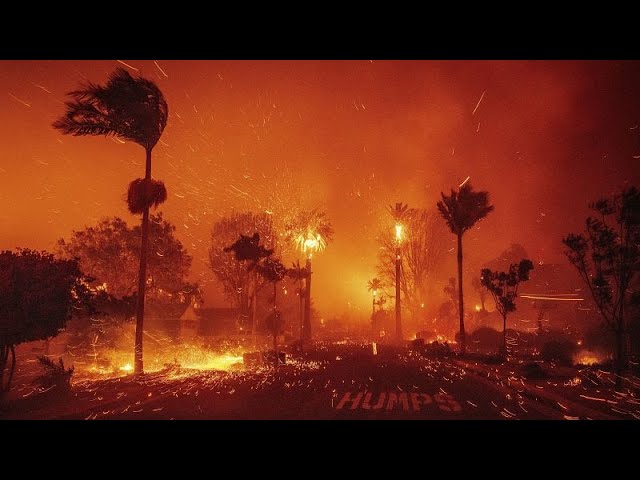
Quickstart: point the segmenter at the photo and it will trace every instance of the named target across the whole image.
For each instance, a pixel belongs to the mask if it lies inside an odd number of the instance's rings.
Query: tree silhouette
[[[262,245],[260,245],[260,236],[257,231],[251,237],[240,234],[239,238],[231,245],[223,249],[224,252],[233,252],[235,256],[236,261],[241,262],[247,262],[247,271],[252,272],[253,280],[253,298],[254,296],[252,315],[252,331],[255,336],[257,332],[256,313],[258,281],[258,271],[257,267],[261,259],[268,257],[273,253],[273,249],[267,249]]]
[[[66,114],[54,122],[52,126],[65,134],[77,136],[97,135],[116,136],[133,142],[143,147],[146,153],[145,178],[132,181],[128,191],[128,208],[134,214],[142,214],[142,231],[136,315],[135,358],[135,373],[143,372],[143,336],[144,308],[149,229],[149,207],[158,205],[166,200],[167,195],[164,183],[151,179],[151,155],[165,128],[168,116],[168,105],[161,91],[155,83],[142,77],[134,78],[124,69],[118,68],[109,78],[105,86],[87,82],[81,89],[68,93],[72,100],[66,103]]]
[[[285,236],[296,248],[300,252],[306,255],[306,265],[307,275],[305,281],[305,301],[304,314],[303,337],[306,341],[311,339],[311,277],[312,273],[311,266],[311,260],[313,253],[324,250],[333,237],[334,230],[325,212],[317,209],[300,211],[294,216],[293,220],[285,226],[286,232]]]
[[[388,206],[388,210],[393,219],[395,224],[394,247],[394,260],[393,264],[395,268],[394,276],[395,290],[395,309],[396,313],[395,317],[396,323],[396,340],[401,342],[403,337],[402,331],[401,310],[401,286],[402,258],[401,251],[402,241],[406,235],[403,231],[407,229],[406,221],[415,214],[415,209],[409,209],[408,205],[398,202],[393,205]]]
[[[415,318],[422,312],[422,304],[433,296],[433,278],[443,261],[446,244],[444,235],[446,227],[439,219],[435,209],[431,210],[415,209],[412,214],[404,218],[403,242],[400,246],[401,256],[401,269],[400,286],[402,294],[402,301]],[[395,285],[395,262],[397,245],[394,232],[387,228],[380,233],[377,238],[379,249],[377,272],[387,285]]]
[[[273,246],[275,242],[275,235],[271,216],[266,214],[254,214],[250,212],[243,212],[230,215],[222,218],[213,224],[211,232],[211,242],[209,250],[209,265],[215,276],[222,286],[225,297],[231,304],[239,309],[243,325],[249,322],[249,317],[257,304],[256,294],[263,287],[264,282],[260,280],[257,285],[253,285],[254,278],[254,272],[248,270],[248,260],[236,261],[235,256],[224,250],[224,248],[236,242],[240,235],[251,235],[255,232],[258,232],[262,241],[269,245]]]
[[[267,256],[264,260],[256,265],[257,273],[268,282],[273,284],[273,308],[265,320],[265,324],[267,328],[273,336],[274,362],[277,367],[279,361],[277,345],[277,336],[282,333],[284,326],[284,320],[281,312],[277,306],[277,286],[278,282],[284,279],[287,273],[287,269],[278,258]]]
[[[291,268],[287,269],[287,276],[295,281],[297,285],[296,293],[299,299],[299,315],[300,335],[300,339],[302,343],[304,329],[303,325],[304,313],[304,304],[306,296],[305,288],[303,285],[303,280],[306,280],[308,276],[308,270],[300,265],[300,261],[297,260],[293,263]]]
[[[453,277],[449,277],[447,285],[442,289],[449,299],[450,305],[454,312],[457,317],[458,315],[459,302],[459,298],[458,291],[456,285],[456,279]]]
[[[599,218],[589,216],[586,220],[586,234],[569,234],[562,240],[567,248],[565,253],[584,281],[607,327],[616,334],[616,355],[617,387],[621,386],[620,374],[626,366],[626,346],[629,327],[629,309],[640,305],[640,295],[637,289],[640,281],[640,191],[636,186],[630,186],[609,198],[603,198],[591,204],[590,208],[596,212]]]
[[[503,318],[503,340],[502,355],[507,358],[506,325],[507,314],[516,310],[515,300],[517,296],[518,287],[521,282],[529,280],[529,275],[533,267],[533,263],[527,259],[523,259],[517,264],[511,264],[509,268],[508,272],[503,272],[493,271],[489,269],[482,269],[481,274],[481,283],[491,294],[495,302],[496,308]]]
[[[466,182],[457,192],[452,189],[449,197],[442,193],[442,201],[437,202],[437,207],[452,232],[457,238],[458,283],[459,305],[458,310],[460,325],[461,353],[466,353],[466,339],[464,327],[464,313],[463,290],[462,284],[463,280],[462,273],[463,258],[462,237],[466,231],[473,227],[477,222],[488,215],[495,208],[489,202],[489,194],[485,191],[474,192],[471,182]]]
[[[372,293],[372,315],[375,314],[376,296],[379,292],[380,294],[384,285],[381,280],[377,278],[372,278],[374,279],[369,280],[367,284],[368,291]]]
[[[23,249],[16,252],[8,251],[0,251],[0,393],[9,391],[16,362],[15,345],[25,342],[45,339],[57,335],[71,317],[73,310],[91,305],[91,294],[87,288],[88,279],[80,270],[76,260],[61,260],[46,252],[39,252]],[[9,355],[11,355],[11,366],[5,381],[5,371],[9,364]]]
[[[78,258],[82,271],[93,278],[90,286],[106,292],[117,300],[133,296],[137,290],[137,277],[140,258],[141,229],[139,225],[131,227],[122,219],[117,217],[110,217],[100,221],[95,225],[73,232],[68,239],[59,239],[57,246],[57,253],[66,258]],[[180,241],[174,236],[175,226],[164,219],[162,213],[150,215],[149,252],[146,275],[147,281],[146,291],[147,301],[152,300],[172,302],[178,300],[189,286],[186,282],[192,259]]]

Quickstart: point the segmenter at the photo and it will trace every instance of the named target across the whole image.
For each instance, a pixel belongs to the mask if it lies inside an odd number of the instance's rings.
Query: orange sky
[[[470,176],[476,188],[490,190],[496,211],[465,236],[467,271],[474,271],[514,242],[522,243],[535,260],[563,262],[561,239],[564,234],[581,229],[588,201],[640,179],[640,134],[640,62],[492,61],[156,61],[123,60],[159,84],[169,104],[170,116],[164,135],[154,151],[153,176],[165,181],[170,197],[161,208],[194,259],[191,276],[207,286],[208,306],[222,305],[206,263],[211,223],[234,209],[281,212],[292,206],[325,207],[336,228],[334,242],[314,260],[314,299],[324,315],[338,313],[351,306],[368,313],[370,299],[365,282],[374,276],[377,250],[374,234],[386,224],[385,206],[400,200],[416,207],[433,206],[443,192]],[[0,61],[0,136],[0,248],[26,247],[52,249],[55,241],[105,216],[118,215],[133,223],[139,220],[128,213],[123,197],[130,180],[144,175],[142,147],[108,138],[63,136],[50,125],[63,111],[64,94],[86,79],[102,83],[119,62],[102,61]],[[441,280],[455,275],[453,252]]]

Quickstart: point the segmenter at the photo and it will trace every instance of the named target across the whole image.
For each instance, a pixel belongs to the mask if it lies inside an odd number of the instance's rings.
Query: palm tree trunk
[[[302,289],[302,279],[299,282],[299,306],[300,340],[300,345],[302,350],[302,344],[304,340],[304,301],[305,295]]]
[[[3,393],[5,390],[4,376],[9,349],[8,345],[2,345],[0,348],[0,393]]]
[[[506,314],[503,314],[503,342],[502,353],[505,359],[507,358],[507,349],[506,330]]]
[[[311,303],[311,261],[308,257],[306,261],[307,276],[305,281],[306,283],[306,295],[304,311],[305,315],[304,316],[303,339],[307,341],[311,339],[311,313],[310,309]]]
[[[461,345],[460,352],[465,355],[466,351],[466,342],[464,324],[464,316],[463,293],[463,274],[462,269],[463,261],[462,238],[462,234],[457,235],[458,245],[458,252],[457,256],[458,266],[458,283],[459,301],[459,305],[458,312],[459,310],[460,333],[460,339]]]
[[[12,355],[12,362],[8,377],[7,387],[7,391],[9,391],[14,373],[16,362],[15,346],[13,344],[10,346],[10,350]]]
[[[143,213],[141,231],[142,229],[142,235],[140,257],[136,313],[135,352],[134,373],[143,373],[143,333],[144,315],[146,280],[147,254],[148,250],[149,224],[149,209],[147,205]],[[151,148],[146,148],[146,157],[145,180],[149,181],[151,178]]]
[[[398,245],[396,248],[395,279],[395,296],[396,324],[396,339],[398,343],[402,342],[401,308],[400,276],[401,274],[401,258],[400,249]]]
[[[277,282],[274,282],[274,302],[273,307],[275,311],[277,308]]]
[[[257,271],[254,270],[252,275],[253,275],[253,289],[252,312],[252,334],[254,338],[254,347],[257,340],[256,334],[257,336],[257,315],[256,317],[257,309],[257,281],[258,283],[257,275]]]

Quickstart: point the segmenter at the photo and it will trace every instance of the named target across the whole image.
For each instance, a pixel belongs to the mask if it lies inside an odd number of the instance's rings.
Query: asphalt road
[[[385,419],[438,420],[461,419],[563,419],[563,412],[519,395],[518,390],[471,373],[447,360],[425,358],[408,352],[382,348],[377,356],[373,356],[369,345],[319,345],[316,350],[285,366],[234,372],[180,372],[79,383],[74,386],[74,398],[45,405],[41,408],[31,407],[27,413],[22,407],[8,412],[6,418],[141,419]]]

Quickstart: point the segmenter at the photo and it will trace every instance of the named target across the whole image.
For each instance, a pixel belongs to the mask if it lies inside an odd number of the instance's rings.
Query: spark
[[[20,103],[30,108],[31,106],[32,105],[20,99],[14,95],[10,93],[9,94],[10,98],[11,97]]]
[[[154,63],[155,65],[166,78],[168,78],[168,76],[163,69],[159,66],[158,62],[154,60]]]
[[[476,112],[479,106],[483,99],[486,92],[486,91],[487,90],[483,91],[481,96],[477,104],[472,113],[472,116],[475,115]]]
[[[52,92],[43,86],[42,86],[38,84],[36,84],[32,82],[33,85],[41,89],[46,92],[51,94]]]
[[[461,188],[469,181],[471,177],[469,175],[459,186],[459,188]]]
[[[582,301],[585,299],[581,298],[562,298],[543,296],[521,295],[520,296],[520,297],[525,298],[538,300],[557,301]]]
[[[132,66],[120,60],[117,60],[118,63],[120,63],[125,66],[133,70],[138,71],[139,71],[139,69]]]

